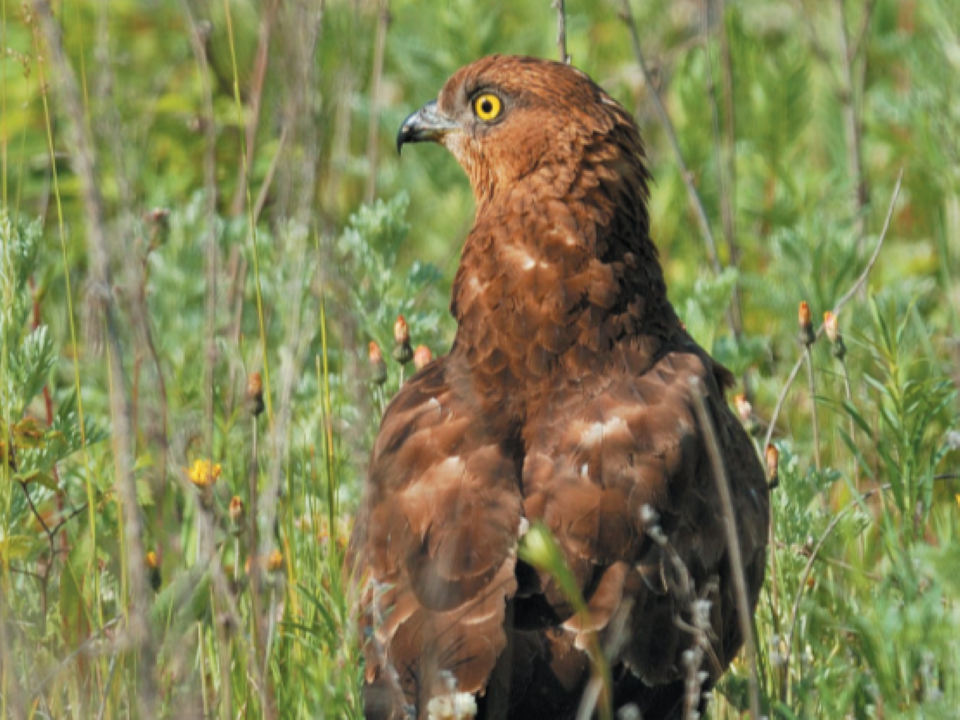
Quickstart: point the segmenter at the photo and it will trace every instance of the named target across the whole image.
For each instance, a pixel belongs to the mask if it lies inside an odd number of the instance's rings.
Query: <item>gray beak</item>
[[[404,143],[410,143],[430,141],[436,142],[449,132],[459,128],[458,124],[448,119],[439,113],[436,101],[431,101],[409,116],[402,124],[397,136],[397,149],[399,154]]]

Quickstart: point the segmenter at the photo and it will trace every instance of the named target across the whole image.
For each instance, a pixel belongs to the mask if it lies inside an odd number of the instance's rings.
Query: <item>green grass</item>
[[[43,3],[0,4],[0,717],[359,717],[362,668],[354,596],[341,577],[344,548],[382,406],[397,390],[401,374],[391,355],[394,320],[403,313],[417,344],[442,354],[454,335],[447,294],[473,210],[469,187],[452,158],[439,148],[419,147],[401,160],[391,151],[400,120],[435,94],[456,68],[490,51],[555,56],[555,17],[548,1],[393,1],[377,98],[373,98],[377,3],[195,3],[74,0],[53,5],[65,52],[60,60]],[[960,19],[958,0],[871,3],[743,0],[704,21],[701,4],[655,0],[633,5],[641,51],[655,76],[689,176],[687,184],[638,65],[619,3],[568,2],[568,50],[579,65],[639,116],[655,177],[650,210],[673,301],[691,333],[739,377],[753,413],[745,419],[760,452],[779,398],[784,401],[771,435],[780,457],[768,578],[755,623],[762,713],[778,718],[950,718],[960,703],[960,436],[956,388],[960,375]],[[816,326],[870,268],[839,316],[846,354],[822,336],[810,347],[813,393],[805,369],[786,381],[802,354],[796,308],[808,301]],[[711,717],[732,718],[747,712],[749,669],[738,661],[716,691]],[[366,358],[370,340],[383,347],[389,379],[375,387]],[[221,466],[215,484],[197,488],[188,473],[198,459]],[[695,206],[699,202],[717,244],[719,273],[709,260]],[[264,387],[262,414],[247,387],[256,372]],[[850,68],[841,41],[840,6],[845,10]],[[378,200],[363,203],[372,175]]]

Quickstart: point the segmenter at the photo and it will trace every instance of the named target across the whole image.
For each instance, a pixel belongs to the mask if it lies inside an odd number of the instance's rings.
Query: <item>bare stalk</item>
[[[658,116],[668,137],[680,170],[681,177],[687,189],[689,198],[702,232],[710,262],[715,272],[719,274],[722,270],[715,240],[703,204],[683,156],[675,130],[663,103],[643,55],[638,31],[629,0],[621,0],[622,11],[621,18],[630,31],[635,59],[640,68]]]
[[[863,242],[866,226],[866,207],[869,200],[862,159],[862,124],[857,103],[857,89],[854,82],[853,65],[857,61],[850,46],[846,17],[843,0],[836,0],[840,21],[840,52],[843,83],[837,91],[842,106],[847,139],[848,170],[854,187],[852,201],[856,232],[859,242]],[[872,6],[867,8],[868,17]]]
[[[150,600],[141,530],[140,512],[133,469],[131,410],[126,387],[107,245],[103,204],[100,194],[91,140],[83,120],[85,116],[75,75],[63,48],[61,28],[46,0],[33,0],[33,7],[46,41],[52,62],[61,79],[65,114],[69,120],[66,124],[73,137],[69,145],[74,169],[80,180],[82,198],[87,221],[87,242],[90,261],[91,291],[98,303],[106,327],[108,360],[112,368],[110,392],[118,491],[123,509],[125,542],[129,560],[127,567],[132,601],[129,611],[129,629],[140,650],[137,666],[139,673],[137,699],[141,717],[155,717],[157,693],[153,669],[156,658],[151,630],[146,618]]]
[[[760,714],[759,687],[756,658],[756,651],[743,563],[731,493],[721,450],[718,443],[715,429],[704,398],[702,384],[694,377],[692,385],[694,405],[704,438],[721,502],[727,546],[737,599],[737,612],[746,655],[746,661],[749,668],[750,704],[751,719],[759,720]]]
[[[557,11],[557,41],[558,53],[560,62],[570,64],[572,60],[571,56],[567,53],[567,40],[565,10],[565,0],[553,0],[551,7]]]
[[[379,134],[380,100],[387,34],[391,18],[389,10],[389,0],[380,0],[370,95],[367,146],[367,178],[365,194],[365,203],[373,203],[376,194],[377,174],[379,155]]]
[[[806,360],[809,392],[810,392],[812,423],[814,449],[815,467],[819,473],[822,469],[818,417],[816,403],[816,397],[815,376],[813,358],[810,344],[804,344],[804,356]]]
[[[707,63],[707,87],[711,100],[712,121],[722,226],[725,244],[727,248],[729,265],[739,269],[740,252],[736,239],[736,220],[735,209],[736,187],[735,142],[735,110],[733,100],[733,80],[732,59],[726,30],[724,0],[718,0],[716,20],[720,42],[720,70],[722,85],[723,115],[721,120],[720,106],[714,77],[713,58],[707,41],[709,34],[709,14],[710,0],[705,0],[703,15],[704,53]],[[737,338],[742,332],[742,316],[739,279],[734,288],[732,300],[731,319],[737,324],[733,329]]]
[[[693,176],[684,160],[676,133],[645,60],[642,51],[639,34],[629,0],[621,0],[622,9],[620,16],[630,31],[635,59],[641,69],[644,79],[658,116],[668,137],[672,149],[693,210],[698,222],[711,266],[716,274],[720,274],[723,269],[719,256],[715,239],[701,199],[693,181]],[[728,309],[726,315],[729,326],[738,340],[740,335],[739,323],[732,310]]]
[[[259,125],[261,114],[263,92],[270,54],[270,43],[279,5],[279,0],[269,0],[265,11],[262,15],[258,31],[258,45],[254,62],[248,99],[250,114],[245,130],[246,139],[245,146],[245,159],[246,167],[253,167],[256,143],[256,136]],[[231,203],[231,215],[238,216],[243,214],[246,189],[243,183],[238,183]],[[209,115],[209,123],[213,123],[213,116]],[[238,176],[243,178],[243,166]]]

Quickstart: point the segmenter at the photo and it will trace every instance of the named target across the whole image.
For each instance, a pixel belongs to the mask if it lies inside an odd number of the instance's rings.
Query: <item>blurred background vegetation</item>
[[[383,401],[395,392],[402,374],[390,355],[395,317],[404,314],[414,343],[444,353],[456,329],[446,310],[450,282],[474,211],[469,185],[453,159],[439,147],[418,147],[399,159],[393,148],[397,127],[461,65],[493,52],[556,57],[556,13],[549,0],[282,0],[0,2],[0,717],[359,717],[360,646],[339,567]],[[960,444],[956,393],[960,358],[960,2],[951,0],[566,0],[567,42],[573,61],[637,115],[654,174],[652,225],[675,305],[693,335],[741,378],[739,411],[764,455],[767,436],[780,453],[770,567],[756,622],[763,713],[776,718],[954,718],[960,705]],[[732,719],[746,712],[748,668],[738,663],[717,689],[710,715]],[[800,302],[810,303],[814,328],[849,293],[838,319],[846,353],[824,336],[805,349],[797,319]],[[383,348],[389,379],[379,387],[367,358],[370,341]]]

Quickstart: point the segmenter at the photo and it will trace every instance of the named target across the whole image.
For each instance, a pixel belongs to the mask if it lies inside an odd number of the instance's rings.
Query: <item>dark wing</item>
[[[733,494],[742,554],[745,559],[751,607],[755,606],[762,582],[768,521],[768,504],[765,477],[750,441],[724,402],[712,361],[693,345],[688,352],[669,352],[639,377],[631,372],[631,351],[615,349],[620,368],[593,380],[589,390],[571,382],[558,390],[526,428],[528,452],[523,472],[524,504],[529,520],[542,519],[557,538],[589,604],[592,629],[603,630],[625,600],[631,602],[626,641],[618,660],[649,685],[668,683],[681,676],[681,653],[694,644],[695,611],[698,600],[709,600],[709,632],[714,654],[704,665],[714,680],[729,663],[742,643],[737,625],[722,513],[704,438],[693,403],[693,378],[698,380],[713,420]],[[549,605],[570,632],[581,633],[581,621],[549,578],[537,577]],[[519,608],[532,593],[522,586],[518,595],[518,617],[526,616]]]
[[[506,600],[513,595],[516,585],[514,570],[522,508],[517,479],[517,465],[507,449],[491,440],[471,403],[455,388],[444,358],[430,365],[408,382],[386,411],[371,459],[367,488],[350,546],[348,562],[355,581],[362,584],[363,627],[369,639],[366,645],[366,680],[375,696],[368,703],[368,717],[379,717],[373,705],[385,705],[384,717],[394,716],[402,689],[403,703],[423,708],[438,692],[444,671],[453,674],[460,692],[482,691],[506,640],[504,629]]]

